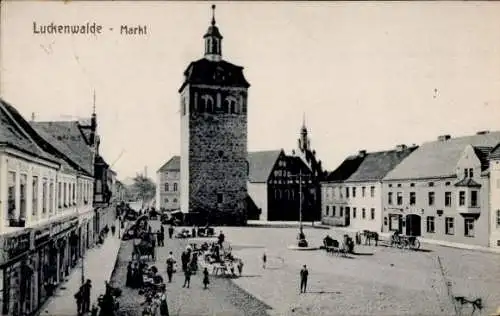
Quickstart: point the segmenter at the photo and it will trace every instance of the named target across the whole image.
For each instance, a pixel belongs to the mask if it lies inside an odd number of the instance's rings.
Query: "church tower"
[[[215,22],[215,5],[212,5],[212,20],[204,37],[204,57],[190,63],[184,73],[184,81],[180,89],[181,141],[181,212],[194,212],[199,214],[200,221],[209,220],[211,224],[246,224],[246,207],[248,168],[247,157],[247,94],[249,85],[243,74],[243,67],[232,64],[222,59],[222,36]]]

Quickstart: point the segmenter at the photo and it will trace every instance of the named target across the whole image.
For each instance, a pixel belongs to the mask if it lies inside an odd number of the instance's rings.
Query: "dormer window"
[[[468,178],[468,170],[466,167],[464,170],[464,174],[465,178]]]
[[[473,170],[473,168],[469,168],[469,177],[472,178],[474,177]]]

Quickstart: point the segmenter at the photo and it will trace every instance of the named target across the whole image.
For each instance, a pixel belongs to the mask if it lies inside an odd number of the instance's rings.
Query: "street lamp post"
[[[299,170],[299,175],[297,176],[291,176],[293,183],[293,179],[298,177],[299,183],[299,247],[303,244],[307,245],[307,242],[305,238],[305,234],[303,232],[303,216],[302,212],[303,206],[303,196],[302,187],[304,179],[304,177],[306,182],[311,177],[307,175],[302,175],[302,170]]]

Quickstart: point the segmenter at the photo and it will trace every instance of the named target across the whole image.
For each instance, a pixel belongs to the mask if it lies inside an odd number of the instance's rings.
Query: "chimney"
[[[296,152],[295,154],[295,150],[292,150],[292,156],[295,156]]]
[[[366,156],[366,150],[361,150],[358,152],[358,156],[362,157]]]
[[[405,144],[398,144],[400,145],[396,145],[396,151],[399,152],[403,151],[408,148],[407,147]]]
[[[452,137],[449,135],[441,135],[439,136],[438,137],[438,141],[445,141],[450,139]]]
[[[32,112],[31,117],[31,122],[34,122],[35,120],[35,114],[36,113]]]
[[[482,131],[479,131],[475,134],[479,135],[482,135],[489,134],[490,131],[486,130]]]

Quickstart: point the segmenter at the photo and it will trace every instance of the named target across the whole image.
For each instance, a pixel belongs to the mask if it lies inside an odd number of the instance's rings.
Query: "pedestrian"
[[[225,240],[225,236],[222,230],[221,229],[219,236],[218,237],[218,241],[219,245],[223,250],[223,244]]]
[[[161,234],[160,230],[157,230],[156,235],[157,243],[158,247],[159,247],[163,246],[161,244]]]
[[[264,270],[266,267],[267,257],[265,252],[262,257],[263,267]]]
[[[174,232],[174,229],[172,225],[170,225],[168,229],[169,237],[171,240]]]
[[[184,272],[185,276],[185,280],[183,285],[183,289],[185,287],[189,288],[190,284],[191,272],[191,270],[189,266],[187,266]]]
[[[242,259],[239,259],[237,266],[239,274],[240,277],[242,275],[242,271],[244,264]]]
[[[307,282],[308,278],[308,270],[305,264],[303,267],[300,272],[300,293],[306,293]]]
[[[168,305],[167,301],[166,288],[165,286],[162,286],[161,290],[160,305],[160,315],[163,316],[169,316]]]
[[[113,224],[111,227],[112,236],[114,236],[116,231],[116,226]]]
[[[85,284],[82,285],[82,297],[83,295],[82,304],[82,313],[86,313],[89,312],[90,306],[90,298],[92,285],[91,284],[91,280],[89,279],[87,279]]]
[[[173,257],[172,251],[169,252],[169,257],[168,257],[166,262],[167,266],[167,271],[168,281],[170,284],[172,280],[172,276],[174,272],[174,265],[176,261],[175,260]]]
[[[91,312],[91,316],[98,316],[98,308],[94,303],[92,306]]]
[[[82,289],[83,285],[82,285],[74,296],[76,300],[77,308],[77,315],[81,315],[83,313],[82,309],[83,301]]]
[[[204,289],[207,289],[207,287],[209,283],[209,273],[207,267],[205,267],[203,273],[203,279]]]
[[[187,266],[188,266],[190,259],[189,247],[187,250],[183,251],[183,253],[181,255],[182,270],[185,271]]]
[[[133,276],[133,272],[132,261],[129,261],[128,265],[127,266],[126,284],[126,287],[131,287],[132,283]]]

